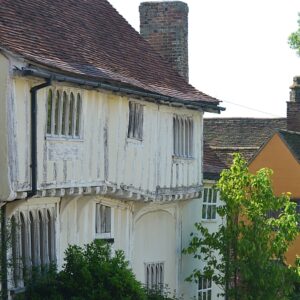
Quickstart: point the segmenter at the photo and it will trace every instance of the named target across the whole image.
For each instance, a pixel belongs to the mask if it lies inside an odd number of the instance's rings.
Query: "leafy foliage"
[[[99,240],[95,241],[82,247],[74,245],[68,247],[65,253],[65,262],[62,271],[58,272],[54,266],[37,273],[33,274],[31,280],[26,289],[25,295],[21,295],[14,299],[22,300],[24,299],[37,300],[117,300],[171,300],[167,295],[158,291],[146,291],[135,277],[126,260],[123,252],[117,250],[112,254],[110,245],[106,244]]]
[[[295,208],[296,204],[290,201],[288,194],[284,194],[279,197],[274,196],[271,183],[272,170],[266,169],[261,169],[254,175],[249,173],[246,162],[241,156],[237,154],[230,169],[223,171],[217,186],[220,191],[224,205],[217,210],[223,221],[216,232],[211,233],[200,223],[194,224],[198,232],[190,234],[192,237],[188,248],[183,251],[187,254],[193,254],[196,259],[203,260],[206,264],[203,269],[195,269],[188,280],[197,280],[201,274],[210,278],[224,290],[227,299],[252,300],[281,300],[286,299],[292,292],[297,275],[297,267],[288,267],[284,264],[285,260],[285,254],[290,244],[296,237],[298,233],[298,219]],[[278,217],[270,217],[270,212],[277,212]]]
[[[300,13],[297,15],[299,16],[298,23],[298,30],[292,33],[291,34],[288,39],[289,44],[291,48],[297,50],[297,53],[300,57]]]

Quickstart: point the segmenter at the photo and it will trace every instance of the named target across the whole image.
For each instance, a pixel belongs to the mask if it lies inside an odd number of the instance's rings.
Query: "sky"
[[[222,101],[221,106],[225,107],[226,111],[221,113],[220,117],[256,117],[261,118],[286,117],[286,103],[289,99],[289,88],[293,81],[293,77],[300,74],[300,58],[294,50],[290,49],[287,40],[290,33],[297,30],[298,11],[300,13],[300,0],[185,0],[189,7],[189,71],[190,83],[199,90]],[[135,29],[139,32],[139,15],[138,8],[141,0],[108,0]],[[207,117],[219,117],[215,114],[206,114]]]

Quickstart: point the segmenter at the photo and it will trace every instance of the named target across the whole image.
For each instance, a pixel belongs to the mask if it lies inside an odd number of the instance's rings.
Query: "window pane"
[[[75,101],[73,93],[71,93],[70,98],[69,116],[69,135],[72,136],[73,134],[74,121],[74,117],[75,111],[74,113],[75,105]]]
[[[209,189],[208,202],[211,203],[212,201],[212,189],[211,188]]]
[[[206,187],[204,190],[203,202],[207,202],[208,190]]]
[[[185,156],[187,157],[191,156],[189,154],[189,121],[187,120],[185,120]]]
[[[202,276],[203,285],[203,289],[206,289],[207,287],[207,282],[205,278],[203,277]]]
[[[211,288],[211,280],[209,279],[207,279],[207,287],[210,288]]]
[[[78,93],[77,97],[76,114],[76,123],[75,136],[79,137],[80,125],[80,120],[82,103],[80,95]]]
[[[211,296],[211,290],[208,291],[207,300],[211,300],[212,299]]]
[[[202,277],[200,277],[198,281],[198,289],[201,290],[202,290],[203,286],[202,281]]]
[[[51,216],[49,210],[47,210],[47,227],[46,226],[47,233],[48,237],[47,235],[48,241],[47,239],[48,253],[48,261],[51,262],[52,262],[52,231],[51,225],[52,226],[51,220]]]
[[[133,135],[133,114],[134,116],[133,107],[133,103],[131,102],[129,102],[129,117],[128,132],[128,136],[130,139]]]
[[[32,213],[30,211],[29,215],[30,229],[30,237],[31,255],[31,259],[32,265],[36,265],[36,248],[36,240],[35,242],[36,236],[34,220]]]
[[[217,201],[217,195],[218,191],[215,189],[213,189],[213,202],[216,203]]]
[[[63,135],[67,135],[68,127],[68,125],[66,123],[66,117],[67,103],[68,105],[67,100],[67,95],[65,91],[63,94],[63,99],[62,116],[62,133]]]
[[[205,205],[203,205],[202,208],[202,219],[206,219],[207,216],[206,215],[207,206]]]
[[[59,107],[60,103],[60,95],[58,91],[57,91],[56,95],[55,104],[55,135],[58,135],[59,133],[59,125],[60,113],[59,115],[60,109]]]
[[[179,140],[180,144],[180,148],[179,152],[180,156],[184,156],[184,122],[181,118],[180,120],[180,139],[179,137],[180,141]]]
[[[40,257],[40,261],[41,265],[45,264],[44,246],[44,231],[43,220],[41,212],[38,213],[39,219],[39,243]]]
[[[209,205],[207,207],[207,219],[211,219],[212,217],[212,207],[213,206]]]
[[[23,266],[23,271],[25,271],[26,265],[27,254],[26,249],[26,227],[24,215],[21,212],[20,216],[21,226],[21,254]]]
[[[173,117],[173,151],[174,155],[177,155],[177,123],[175,117]]]
[[[96,214],[95,219],[96,217],[95,225],[95,229],[96,233],[101,233],[100,218],[100,204],[98,203],[96,203]]]
[[[52,120],[52,104],[53,98],[52,100],[53,95],[52,94],[52,90],[50,89],[48,93],[47,108],[47,133],[50,134],[51,134]]]
[[[111,207],[106,207],[105,212],[105,233],[110,233],[111,231]]]
[[[212,205],[212,219],[216,219],[216,205]]]
[[[189,156],[192,157],[193,155],[193,123],[191,119],[189,121]]]
[[[140,106],[139,121],[139,134],[138,138],[141,140],[142,140],[143,134],[143,117],[144,111],[143,113],[144,108],[141,104]]]

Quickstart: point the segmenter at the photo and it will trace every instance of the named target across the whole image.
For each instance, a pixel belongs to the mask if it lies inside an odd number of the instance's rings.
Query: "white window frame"
[[[144,263],[145,273],[145,285],[147,289],[152,290],[163,290],[164,286],[164,279],[165,269],[164,262],[147,262],[149,263]]]
[[[198,280],[197,295],[197,299],[200,300],[212,300],[212,280],[204,276],[200,276]]]
[[[184,116],[174,115],[173,118],[173,154],[175,157],[184,158],[193,158],[194,156],[194,129],[193,118],[188,116]]]
[[[133,101],[129,101],[128,110],[129,110],[128,121],[128,125],[127,138],[136,140],[141,141],[143,140],[143,133],[144,113],[144,105],[140,103]]]
[[[114,208],[106,203],[104,202],[96,202],[95,205],[95,227],[94,225],[95,231],[95,238],[98,239],[113,239],[114,237]],[[104,208],[109,208],[110,210],[110,232],[101,232],[101,210]]]
[[[82,138],[82,94],[80,91],[64,89],[49,88],[47,93],[46,104],[46,138],[72,139],[74,140]]]
[[[216,221],[217,217],[217,207],[219,199],[219,191],[213,187],[204,187],[202,194],[202,213],[201,211],[202,220],[207,221]]]

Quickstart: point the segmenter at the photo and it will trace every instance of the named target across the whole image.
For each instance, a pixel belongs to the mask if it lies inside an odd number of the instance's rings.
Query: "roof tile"
[[[192,100],[217,105],[220,101],[197,90],[189,84],[157,53],[151,47],[106,0],[0,0],[0,47],[21,55],[30,61],[61,71],[77,75],[131,86],[152,92],[189,101]]]

